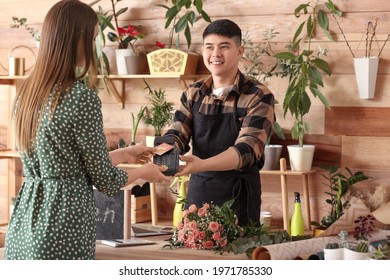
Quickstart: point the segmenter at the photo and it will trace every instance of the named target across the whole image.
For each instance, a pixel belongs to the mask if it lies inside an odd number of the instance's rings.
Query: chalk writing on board
[[[96,228],[97,240],[108,239],[123,239],[123,209],[124,205],[123,204],[124,200],[123,195],[123,191],[118,192],[115,196],[109,197],[103,194],[96,190],[94,190],[96,208],[95,212]]]

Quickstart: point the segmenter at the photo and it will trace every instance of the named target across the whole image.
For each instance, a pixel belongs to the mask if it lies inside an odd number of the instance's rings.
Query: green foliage
[[[326,203],[330,205],[331,209],[328,215],[323,217],[320,223],[314,222],[310,222],[314,226],[318,226],[326,228],[333,224],[336,220],[344,214],[344,210],[349,208],[350,204],[349,200],[345,200],[344,195],[347,193],[351,186],[358,182],[366,180],[370,178],[360,171],[353,173],[351,171],[347,166],[345,168],[349,175],[348,177],[343,174],[342,173],[337,166],[319,166],[328,172],[326,175],[322,174],[322,176],[326,179],[326,183],[322,184],[329,186],[329,191],[325,192],[330,197],[326,199]]]
[[[272,48],[273,45],[272,40],[280,32],[275,32],[273,28],[271,28],[264,31],[263,36],[263,43],[257,43],[253,42],[250,36],[249,32],[246,32],[242,40],[242,43],[245,49],[245,54],[242,58],[244,61],[243,67],[243,71],[247,76],[251,78],[262,82],[271,77],[276,73],[274,72],[278,65],[277,62],[273,56],[274,52]],[[275,133],[280,139],[285,140],[285,136],[279,124],[275,120],[273,127],[272,133],[267,137],[266,145],[269,144],[273,133]],[[264,62],[264,56],[274,61],[270,66],[267,67]],[[275,104],[279,103],[275,99]]]
[[[151,105],[151,107],[146,109],[146,114],[144,117],[144,122],[149,125],[153,127],[155,136],[161,136],[163,128],[171,123],[173,114],[173,103],[166,100],[165,90],[160,88],[157,90],[153,90],[144,78],[145,87],[148,91],[148,96],[147,98]]]
[[[172,25],[171,30],[169,36],[168,48],[171,48],[174,34],[177,34],[179,38],[179,33],[184,31],[184,35],[186,39],[188,48],[191,46],[192,38],[190,28],[194,23],[200,19],[203,19],[208,22],[211,22],[211,20],[207,13],[203,9],[203,0],[171,0],[171,6],[163,5],[156,5],[168,10],[165,15],[166,21],[165,25],[165,29],[167,29]],[[169,3],[169,0],[165,1]],[[192,9],[195,8],[195,11]],[[178,39],[177,42],[178,45]]]
[[[12,28],[20,28],[22,27],[29,32],[35,41],[39,42],[40,40],[40,35],[41,35],[39,31],[31,27],[27,24],[27,18],[24,18],[12,17],[13,23],[9,26]]]
[[[136,134],[140,120],[144,117],[145,112],[146,108],[146,106],[141,106],[141,107],[137,115],[137,117],[136,119],[132,111],[131,113],[132,121],[132,130],[131,141],[131,145],[135,145],[135,142]]]
[[[318,5],[323,1],[316,1],[300,5],[294,10],[295,17],[306,16],[306,20],[301,23],[295,32],[293,39],[288,46],[288,51],[278,53],[274,56],[278,61],[279,71],[276,75],[283,77],[288,77],[289,83],[283,103],[284,115],[285,118],[288,111],[295,119],[291,132],[292,138],[299,141],[299,146],[303,146],[303,138],[306,133],[310,133],[311,127],[309,123],[304,120],[304,116],[309,113],[311,106],[310,92],[314,98],[319,98],[326,108],[330,109],[330,105],[320,89],[324,87],[322,75],[322,72],[330,76],[331,72],[329,65],[321,56],[326,56],[327,50],[320,49],[317,54],[311,49],[312,45],[312,40],[316,34],[317,27],[321,28],[330,40],[333,40],[329,32],[329,22],[328,17],[324,9]],[[332,0],[326,0],[325,5],[329,13],[340,15],[343,13],[333,4]],[[307,49],[300,50],[304,43]]]
[[[328,243],[325,245],[325,249],[335,249],[339,248],[339,244],[336,242],[334,243]]]

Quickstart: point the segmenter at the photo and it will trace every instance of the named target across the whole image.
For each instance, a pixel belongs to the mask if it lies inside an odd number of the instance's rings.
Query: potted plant
[[[144,88],[148,90],[147,100],[150,102],[151,106],[146,108],[146,112],[143,119],[145,123],[152,126],[154,131],[154,135],[153,137],[147,137],[146,142],[146,146],[154,147],[154,136],[161,136],[162,135],[162,131],[167,125],[171,123],[173,114],[173,107],[174,103],[166,100],[165,90],[161,88],[157,90],[152,89],[145,79],[144,80],[146,87]]]
[[[288,77],[289,81],[283,102],[284,116],[285,118],[288,111],[296,119],[291,129],[291,135],[294,140],[298,140],[298,145],[289,145],[288,148],[291,169],[301,171],[310,170],[312,163],[315,148],[314,145],[304,145],[303,140],[305,133],[310,133],[311,127],[309,123],[304,120],[304,116],[309,113],[311,106],[310,92],[314,98],[318,97],[325,107],[331,109],[328,101],[321,91],[323,84],[322,72],[328,75],[332,75],[329,65],[322,57],[326,55],[326,49],[320,49],[317,54],[312,48],[313,47],[312,40],[315,35],[316,28],[321,28],[330,39],[333,40],[329,32],[329,22],[327,14],[320,6],[321,1],[315,1],[315,3],[309,2],[298,6],[294,11],[296,18],[303,15],[308,18],[300,24],[294,34],[293,40],[288,47],[288,51],[278,53],[274,55],[278,62],[279,69],[277,75],[284,77]],[[329,12],[334,14],[341,15],[342,13],[330,0],[326,0],[325,5]],[[302,31],[306,29],[306,33]]]
[[[371,252],[371,259],[380,260],[389,260],[390,258],[390,235],[388,236],[387,237],[385,241],[383,241],[379,242],[376,248],[374,246],[374,248]]]
[[[371,232],[373,232],[376,228],[374,224],[375,217],[369,214],[365,216],[359,216],[354,222],[356,225],[354,229],[354,233],[353,237],[355,238],[355,242],[351,242],[349,248],[344,249],[344,259],[350,260],[351,259],[361,259],[366,260],[370,259],[369,244],[369,237],[371,237]]]
[[[203,9],[203,0],[166,0],[166,2],[171,2],[171,6],[160,4],[159,6],[166,9],[165,17],[166,21],[164,26],[166,30],[170,28],[167,48],[162,48],[152,52],[147,55],[150,72],[153,75],[161,75],[163,76],[175,74],[180,75],[192,75],[196,73],[199,55],[191,52],[184,52],[179,50],[180,33],[184,32],[184,36],[186,40],[188,49],[190,48],[192,40],[191,32],[190,28],[200,19],[211,22],[211,20],[207,13]],[[173,40],[176,34],[176,49],[172,49]]]
[[[139,63],[144,62],[144,65],[146,65],[146,55],[141,56],[139,52],[135,47],[135,42],[139,39],[144,37],[141,26],[128,25],[124,27],[120,27],[118,24],[118,17],[127,11],[129,7],[125,7],[118,10],[116,6],[120,0],[110,0],[112,9],[105,11],[99,6],[97,13],[99,18],[99,22],[100,32],[105,43],[104,34],[103,32],[107,26],[108,27],[115,32],[110,31],[107,33],[107,37],[110,41],[118,43],[118,49],[116,49],[116,58],[118,74],[123,75],[129,74],[127,68],[126,60],[125,57],[134,56],[140,56],[141,62],[137,62]],[[100,2],[100,0],[96,0],[93,4]],[[114,20],[114,25],[110,22]],[[133,62],[129,64],[135,64]]]
[[[347,193],[351,186],[358,182],[366,180],[370,178],[360,171],[354,173],[347,167],[345,167],[346,171],[348,172],[349,176],[344,175],[337,166],[321,166],[321,168],[327,171],[327,174],[321,174],[326,179],[326,183],[322,183],[328,186],[329,190],[330,191],[324,192],[330,196],[326,199],[326,203],[330,205],[330,210],[328,215],[322,217],[320,223],[316,222],[310,222],[314,227],[314,236],[316,236],[333,224],[336,220],[340,218],[344,213],[344,211],[350,207],[350,203],[348,199],[346,199],[345,194]],[[316,233],[318,230],[320,233]]]
[[[279,33],[275,32],[273,28],[269,28],[263,32],[263,43],[256,43],[251,40],[249,32],[246,32],[242,40],[245,51],[243,58],[242,56],[243,62],[242,68],[245,74],[253,79],[263,82],[272,77],[277,66],[277,62],[273,56],[274,55],[272,39]],[[264,153],[265,157],[265,161],[262,170],[273,170],[277,169],[283,146],[281,145],[270,144],[271,138],[273,134],[276,134],[280,139],[285,140],[285,136],[278,122],[276,120],[274,123],[272,132],[269,136],[265,144],[265,149]],[[274,104],[278,104],[277,99]]]

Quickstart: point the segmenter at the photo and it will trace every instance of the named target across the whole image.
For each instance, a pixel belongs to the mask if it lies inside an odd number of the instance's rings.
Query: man
[[[271,131],[274,120],[274,96],[268,88],[258,82],[245,76],[239,71],[238,64],[244,52],[244,48],[241,44],[241,30],[237,24],[227,19],[222,19],[213,22],[206,27],[203,34],[203,57],[205,65],[211,73],[210,77],[192,84],[182,95],[180,105],[174,116],[174,121],[166,135],[173,136],[182,155],[190,150],[189,143],[192,139],[192,155],[179,157],[186,163],[175,176],[191,174],[187,198],[187,206],[194,203],[199,206],[206,202],[221,205],[228,200],[235,199],[232,207],[238,218],[238,224],[245,225],[254,222],[259,222],[261,199],[261,188],[259,171],[263,165],[264,159],[264,148],[266,140]]]

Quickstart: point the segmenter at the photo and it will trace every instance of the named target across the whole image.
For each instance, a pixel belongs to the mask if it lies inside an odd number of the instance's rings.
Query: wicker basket
[[[174,49],[161,49],[147,54],[148,63],[151,75],[162,76],[185,75],[192,75],[196,74],[197,67],[199,55],[194,53],[189,53]]]

